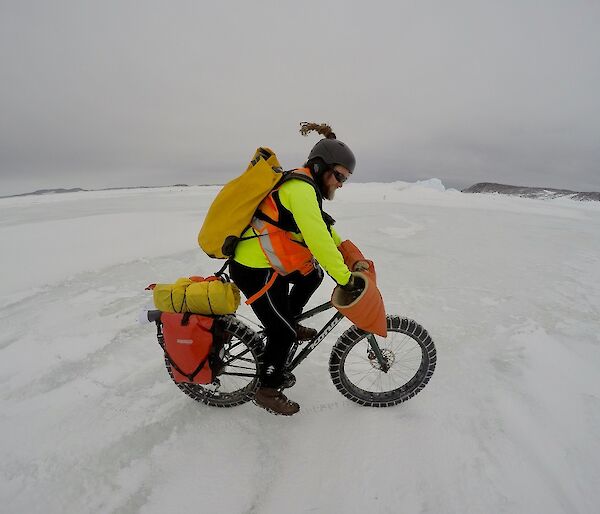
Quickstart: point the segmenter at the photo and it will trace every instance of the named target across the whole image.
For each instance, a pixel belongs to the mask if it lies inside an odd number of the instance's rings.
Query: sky
[[[495,1],[278,1],[230,2],[105,0],[101,2],[0,0],[0,196],[45,188],[66,187],[96,188],[147,185],[224,183],[243,171],[258,145],[274,148],[284,168],[300,167],[319,136],[302,137],[298,131],[301,121],[327,122],[356,155],[357,166],[353,179],[358,182],[441,179],[447,187],[461,188],[484,181],[517,185],[566,188],[581,191],[600,191],[600,3],[595,0]]]

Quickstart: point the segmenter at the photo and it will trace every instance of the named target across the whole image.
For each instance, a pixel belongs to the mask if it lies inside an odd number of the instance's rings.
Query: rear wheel
[[[436,363],[436,351],[433,341],[425,329],[413,320],[396,316],[387,315],[387,337],[373,336],[379,348],[375,350],[369,339],[371,335],[353,326],[341,335],[332,349],[329,365],[330,374],[335,386],[344,396],[361,405],[375,407],[384,407],[396,405],[413,397],[424,388],[434,371]]]
[[[211,384],[204,385],[188,383],[176,383],[177,387],[187,395],[197,401],[216,407],[232,407],[251,401],[258,386],[258,374],[260,359],[262,351],[262,341],[255,331],[243,323],[234,316],[223,316],[216,320],[221,330],[224,343],[219,353],[220,366],[215,379]],[[165,358],[165,365],[170,376],[174,379],[170,363]]]

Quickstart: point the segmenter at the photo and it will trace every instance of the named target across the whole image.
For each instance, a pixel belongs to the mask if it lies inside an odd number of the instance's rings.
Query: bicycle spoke
[[[369,358],[373,351],[367,338],[359,341],[346,356],[344,363],[344,373],[354,386],[371,392],[380,394],[395,390],[402,387],[412,379],[418,371],[421,364],[421,349],[417,342],[406,334],[388,333],[390,336],[384,339],[380,338],[375,339],[390,368],[385,372],[379,368],[380,364],[374,358]]]
[[[255,368],[254,368],[242,366],[231,364],[230,364],[226,367],[229,368],[243,369],[247,370],[254,371],[257,369]]]
[[[376,374],[374,379],[371,385],[371,387],[374,387],[377,382],[381,380],[381,377],[377,374]]]
[[[406,351],[401,352],[399,356],[400,360],[411,359],[421,360],[422,352],[419,346],[413,346],[411,347],[404,350]]]
[[[228,352],[230,352],[235,348],[241,345],[244,345],[244,342],[242,341],[238,341],[238,342],[230,346],[226,347]]]
[[[235,356],[231,359],[227,361],[224,361],[224,365],[228,365],[228,363],[232,362],[237,359],[239,359],[244,355],[252,351],[248,348],[243,352]]]
[[[254,363],[255,363],[255,360],[253,359],[241,357],[235,356],[232,357],[234,358],[227,362],[231,362],[234,360],[240,360],[245,362]]]
[[[356,355],[349,355],[347,359],[350,358],[352,358],[363,361],[367,363],[370,363],[369,359],[365,357],[361,357]]]
[[[362,373],[356,374],[362,378],[359,378],[354,384],[358,386],[368,375],[369,377],[369,372],[367,371]]]

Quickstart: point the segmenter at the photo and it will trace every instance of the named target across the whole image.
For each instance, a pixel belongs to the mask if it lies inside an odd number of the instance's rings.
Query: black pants
[[[283,276],[278,276],[268,291],[250,305],[265,328],[267,340],[263,357],[263,364],[260,378],[263,386],[279,388],[283,380],[283,371],[291,348],[296,340],[296,334],[294,318],[299,315],[309,299],[323,281],[323,270],[318,267],[305,277],[298,272]],[[275,272],[272,268],[251,268],[232,261],[229,268],[232,279],[248,299],[265,286]]]

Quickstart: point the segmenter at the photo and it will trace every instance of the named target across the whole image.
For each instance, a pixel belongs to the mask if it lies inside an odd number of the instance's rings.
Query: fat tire
[[[253,399],[259,384],[258,374],[262,358],[263,341],[257,333],[234,316],[223,316],[218,318],[218,322],[222,324],[223,331],[227,334],[233,336],[249,350],[257,364],[257,372],[253,380],[246,386],[238,390],[225,393],[211,390],[208,386],[204,386],[199,384],[183,383],[177,383],[174,378],[170,364],[165,357],[165,366],[169,375],[175,384],[181,391],[194,400],[210,406],[225,408],[241,405]]]
[[[347,398],[363,406],[376,407],[387,407],[399,404],[415,396],[425,387],[434,372],[436,364],[436,351],[434,343],[427,331],[414,320],[394,315],[387,315],[387,332],[397,332],[409,336],[421,348],[421,362],[416,374],[405,384],[389,392],[369,392],[358,387],[351,382],[346,375],[344,369],[346,358],[354,346],[367,337],[368,333],[354,326],[345,331],[338,339],[333,347],[329,363],[329,370],[331,378],[336,388]]]

